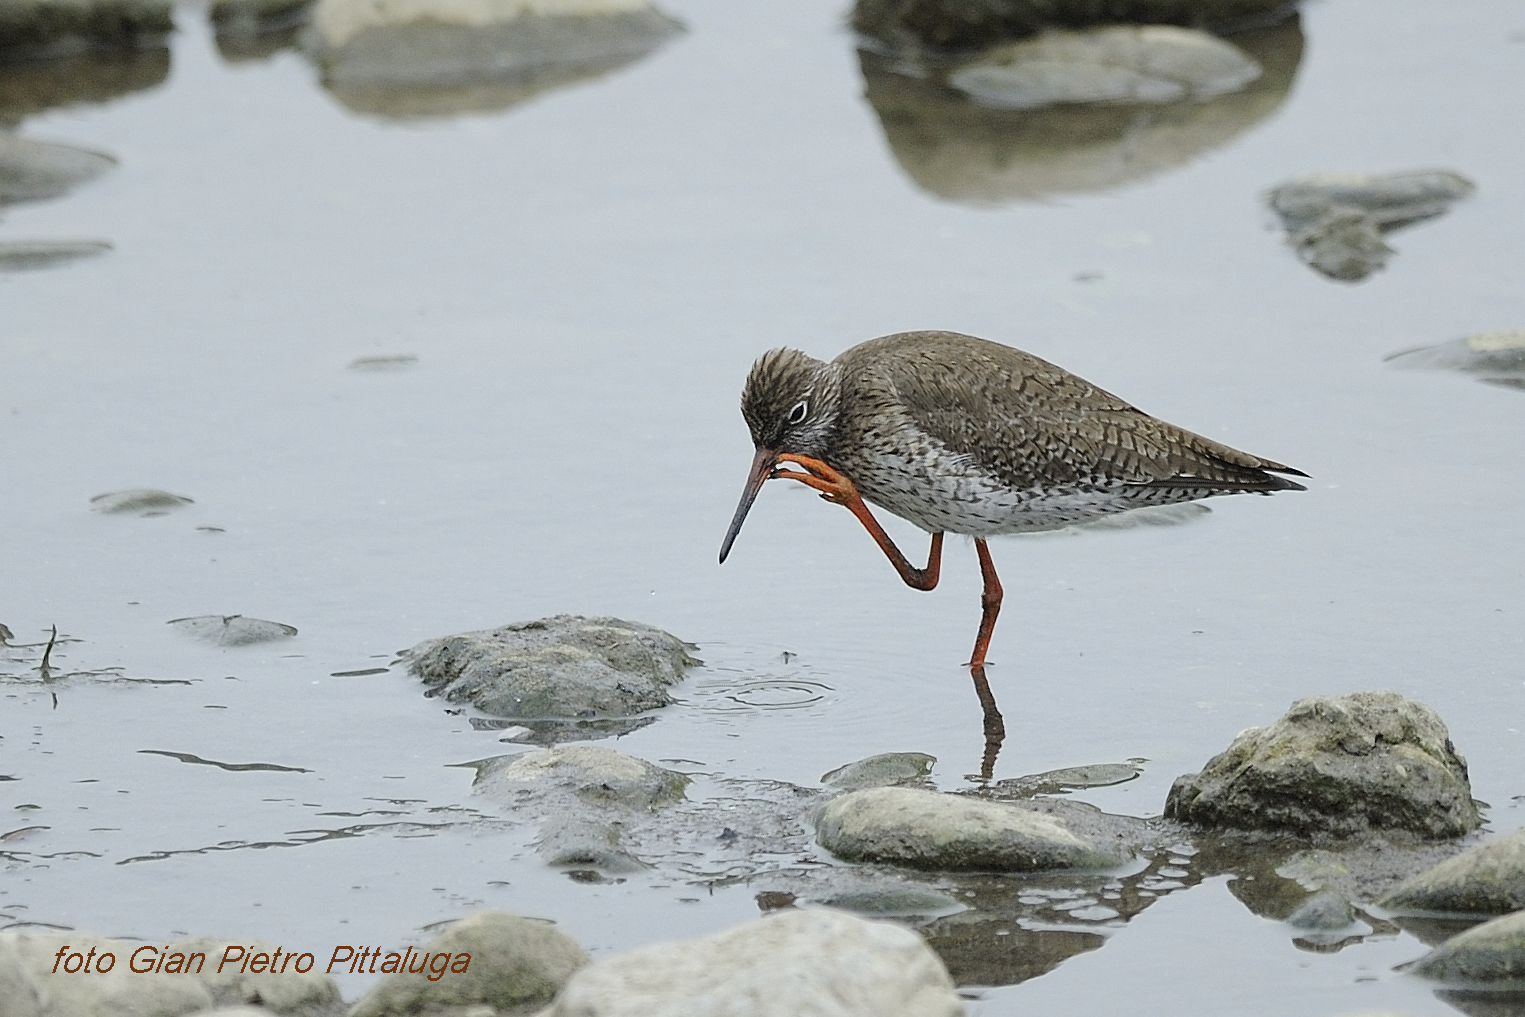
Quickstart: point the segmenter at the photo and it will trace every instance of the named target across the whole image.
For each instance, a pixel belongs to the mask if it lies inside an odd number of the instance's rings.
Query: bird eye
[[[807,400],[802,400],[794,406],[787,417],[787,423],[792,425],[802,423],[808,415],[809,407]]]

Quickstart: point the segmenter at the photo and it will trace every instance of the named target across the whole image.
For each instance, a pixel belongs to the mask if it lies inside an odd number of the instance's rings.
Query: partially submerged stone
[[[25,241],[0,241],[0,271],[15,271],[45,268],[104,253],[113,249],[110,242],[99,240],[29,240]]]
[[[689,777],[603,746],[573,745],[490,759],[479,764],[475,785],[479,792],[510,802],[523,792],[545,797],[551,795],[570,796],[588,804],[620,806],[645,812],[683,800]]]
[[[292,637],[298,634],[298,629],[287,624],[236,615],[229,616],[207,615],[173,619],[166,623],[196,638],[222,646],[234,646],[247,645]]]
[[[1470,180],[1453,171],[1435,170],[1382,175],[1356,174],[1321,174],[1296,179],[1272,189],[1265,197],[1270,208],[1280,217],[1290,242],[1304,263],[1327,276],[1344,281],[1359,281],[1385,266],[1392,250],[1383,239],[1385,233],[1447,212],[1453,203],[1472,194],[1477,187]]]
[[[985,106],[1002,109],[1033,109],[1066,104],[1131,104],[1154,105],[1186,101],[1198,102],[1240,90],[1263,74],[1260,65],[1232,44],[1204,32],[1170,26],[1111,26],[1081,32],[1053,31],[984,52],[948,75],[948,83]]]
[[[1509,835],[1489,841],[1406,880],[1379,900],[1380,907],[1402,914],[1499,914],[1525,910],[1525,830],[1519,830]]]
[[[72,931],[37,933],[0,932],[0,1011],[9,1014],[61,1017],[86,1014],[175,1017],[216,1007],[261,1002],[272,1013],[304,1017],[332,1014],[341,1006],[337,985],[322,972],[316,957],[306,960],[307,972],[298,972],[292,964],[302,955],[276,954],[276,946],[251,941],[204,938],[183,940],[165,945],[110,938]],[[264,972],[234,972],[246,956],[266,967]],[[216,967],[228,955],[235,961],[219,974]]]
[[[1056,818],[1016,806],[930,791],[890,787],[856,791],[834,799],[823,808],[815,824],[819,844],[846,861],[886,863],[924,870],[1013,872],[1072,867],[1105,867],[1123,860],[1110,847],[1103,849],[1078,837]]]
[[[1350,903],[1339,894],[1329,891],[1321,891],[1313,894],[1295,908],[1285,921],[1296,929],[1318,932],[1331,932],[1345,929],[1355,923],[1355,913]]]
[[[1426,838],[1458,837],[1482,824],[1470,792],[1465,761],[1454,749],[1441,718],[1431,709],[1391,691],[1376,691],[1340,696],[1313,696],[1295,702],[1287,714],[1270,727],[1247,729],[1197,774],[1178,777],[1167,798],[1165,816],[1211,828],[1270,831],[1306,836],[1348,837],[1379,831],[1405,831]]]
[[[878,754],[833,770],[821,776],[821,783],[831,788],[846,791],[911,783],[924,782],[936,761],[935,757],[923,753],[905,752]]]
[[[1525,328],[1477,334],[1437,345],[1407,350],[1389,355],[1385,360],[1403,368],[1459,370],[1484,376],[1483,380],[1518,384],[1525,376]]]
[[[134,514],[144,516],[162,515],[195,503],[192,499],[156,489],[130,489],[93,496],[90,500],[91,510],[105,514]]]
[[[171,0],[8,0],[0,6],[0,60],[31,60],[67,57],[91,50],[129,50],[159,44],[173,29]]]
[[[53,198],[60,196],[116,166],[118,161],[107,153],[56,143],[37,141],[0,130],[0,205]]]
[[[545,863],[555,867],[579,870],[590,869],[601,873],[618,874],[644,870],[647,866],[623,848],[621,828],[613,823],[573,817],[552,817],[543,824],[538,838],[533,846]]]
[[[964,1008],[941,961],[915,933],[888,923],[872,922],[834,911],[785,909],[734,929],[686,941],[655,944],[598,962],[575,973],[544,1017],[711,1017],[722,1014],[745,1014],[749,1017],[797,1017],[802,1014],[830,1014],[834,1017],[962,1017]]]
[[[1451,938],[1404,969],[1418,976],[1456,986],[1525,991],[1525,911],[1519,911],[1484,923]]]
[[[488,1007],[500,1014],[530,1014],[550,1002],[573,974],[590,962],[579,945],[550,922],[493,911],[481,911],[459,920],[409,958],[404,970],[387,976],[349,1011],[349,1017],[399,1017],[432,1012],[460,1012],[449,1008]]]
[[[687,653],[692,646],[657,628],[612,617],[557,616],[423,642],[405,652],[411,671],[452,701],[468,701],[482,711],[496,716],[530,720],[623,717],[668,705],[673,701],[668,689],[682,679],[685,669],[701,663]]]
[[[323,69],[325,84],[350,108],[401,118],[444,115],[467,111],[505,108],[547,89],[602,75],[642,58],[683,30],[683,25],[640,0],[320,0],[312,14],[311,52]]]
[[[1112,0],[1104,5],[1091,0],[856,0],[851,17],[852,28],[885,46],[910,53],[962,53],[1032,36],[1048,28],[1078,29],[1111,24],[1173,25],[1222,30],[1283,20],[1296,8],[1285,0]]]

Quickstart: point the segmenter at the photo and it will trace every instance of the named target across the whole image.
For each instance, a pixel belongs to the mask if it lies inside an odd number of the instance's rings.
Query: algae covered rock
[[[749,1017],[796,1017],[803,1014],[830,1014],[834,1017],[963,1017],[964,1008],[943,963],[916,933],[888,923],[869,921],[834,911],[787,909],[726,931],[686,941],[656,944],[603,960],[575,973],[544,1017],[708,1017],[745,1014]]]
[[[668,689],[700,662],[689,655],[690,644],[651,626],[610,617],[557,616],[427,641],[406,652],[412,672],[451,701],[467,701],[488,714],[517,719],[574,719],[628,716],[672,703]]]
[[[1244,730],[1226,751],[1211,759],[1200,773],[1177,778],[1165,805],[1166,817],[1207,827],[1349,837],[1376,831],[1404,830],[1425,838],[1458,837],[1475,829],[1482,823],[1470,793],[1465,760],[1457,754],[1440,717],[1428,707],[1386,690],[1339,696],[1313,696],[1295,702],[1287,714],[1270,727]]]
[[[1379,905],[1390,911],[1407,914],[1501,914],[1525,909],[1525,829],[1488,842],[1447,860],[1406,880],[1380,899]]]
[[[934,871],[1027,871],[1073,867],[1106,867],[1122,860],[1114,851],[1101,849],[1076,835],[1057,818],[1017,806],[910,788],[884,787],[852,792],[828,802],[816,822],[817,838],[821,845],[843,860],[886,863]]]
[[[349,1011],[349,1017],[395,1017],[483,1005],[501,1014],[531,1013],[550,1002],[571,976],[590,961],[580,946],[551,922],[485,910],[454,923],[420,950],[416,970],[409,959],[406,970],[389,975]]]

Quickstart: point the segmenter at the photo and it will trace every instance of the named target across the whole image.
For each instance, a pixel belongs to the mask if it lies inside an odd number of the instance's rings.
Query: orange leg
[[[997,575],[985,540],[976,537],[975,544],[981,568],[983,587],[981,600],[982,617],[972,657],[968,665],[972,668],[982,668],[986,662],[986,654],[1003,598],[1003,590]]]
[[[932,534],[927,567],[919,569],[911,565],[874,517],[851,481],[822,461],[790,453],[779,455],[779,460],[798,464],[806,469],[808,473],[784,469],[775,470],[770,479],[794,479],[820,492],[825,500],[848,508],[857,517],[881,548],[907,585],[922,591],[930,591],[936,587],[940,576],[940,560],[944,534],[940,532]]]

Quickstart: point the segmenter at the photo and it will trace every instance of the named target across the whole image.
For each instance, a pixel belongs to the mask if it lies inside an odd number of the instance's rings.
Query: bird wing
[[[883,384],[893,389],[913,424],[941,441],[953,453],[966,456],[1017,488],[1119,483],[1202,492],[1268,491],[1300,487],[1265,471],[1299,472],[1248,454],[1157,419],[1071,373],[1021,350],[944,332],[956,355],[934,343],[902,342],[875,359]]]

